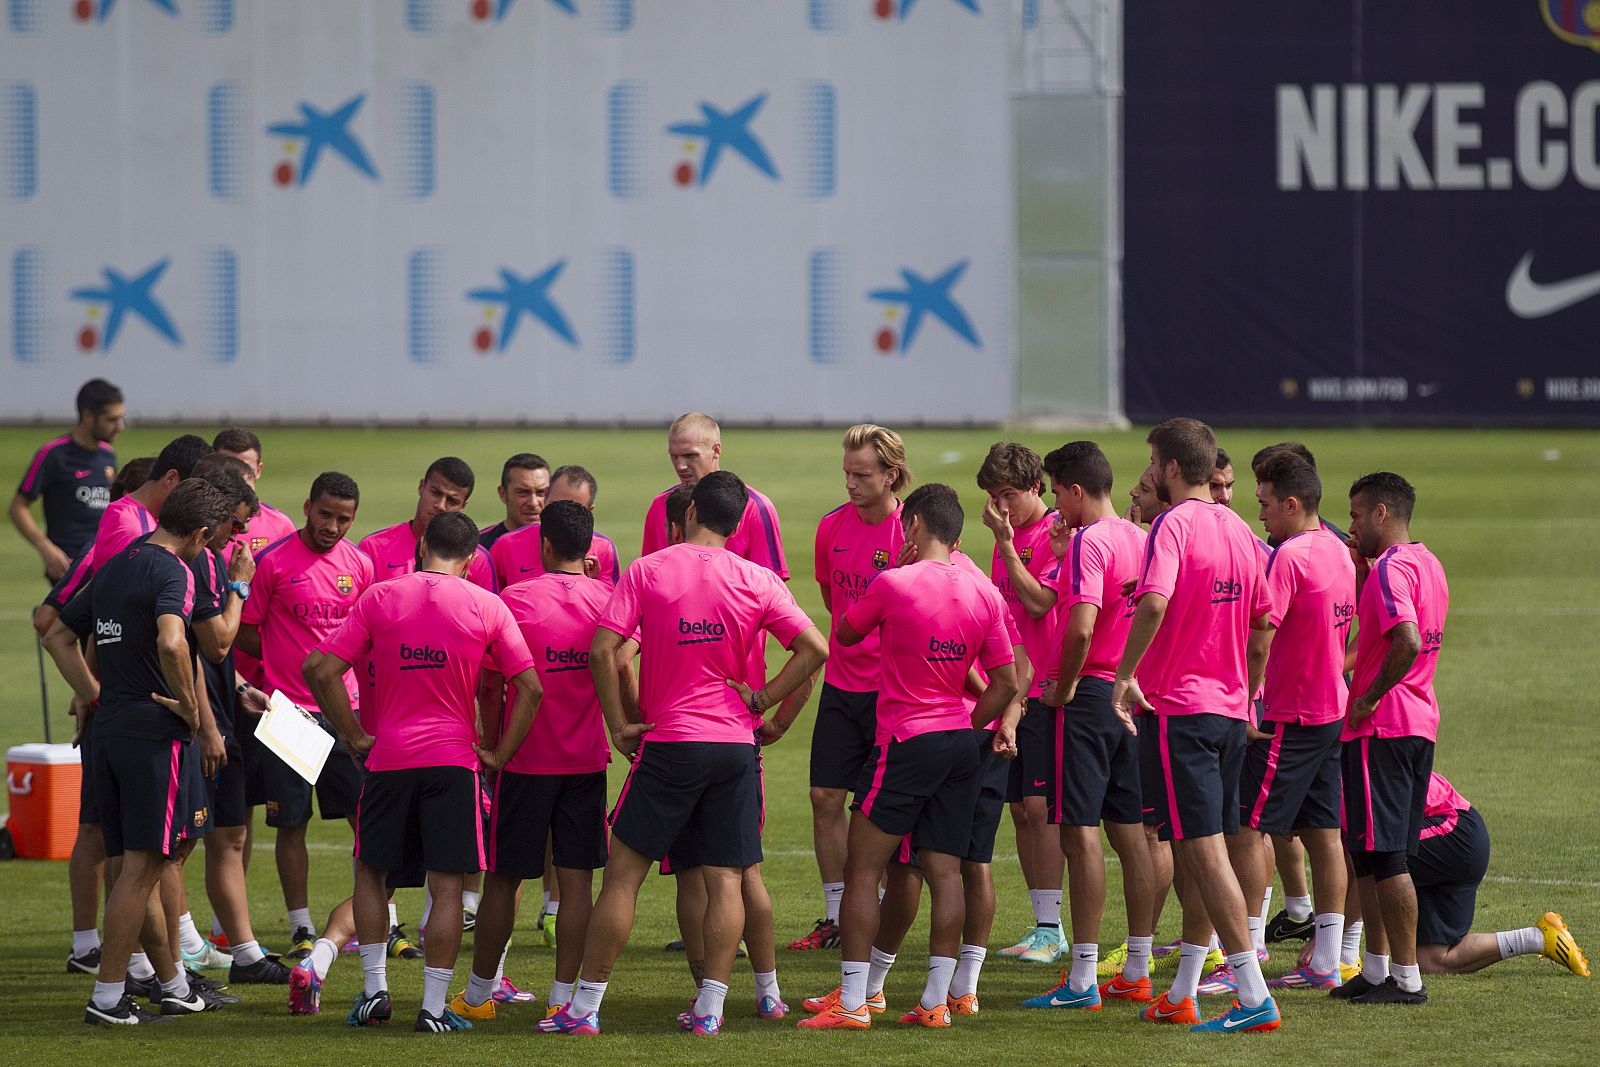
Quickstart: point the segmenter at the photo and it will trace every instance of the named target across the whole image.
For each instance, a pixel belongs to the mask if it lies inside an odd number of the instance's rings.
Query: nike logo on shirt
[[[75,470],[74,473],[75,478],[80,479],[87,477],[93,472],[89,469],[84,469],[82,470]]]
[[[1529,319],[1545,317],[1600,295],[1600,270],[1556,282],[1540,283],[1532,280],[1530,269],[1534,253],[1528,252],[1516,265],[1507,283],[1505,297],[1508,308],[1519,317]]]
[[[398,567],[404,566],[406,564],[403,562],[393,562],[385,564],[387,565],[385,566],[391,569]]]
[[[309,580],[309,576],[301,576],[289,579],[291,584],[296,584],[305,582]]]

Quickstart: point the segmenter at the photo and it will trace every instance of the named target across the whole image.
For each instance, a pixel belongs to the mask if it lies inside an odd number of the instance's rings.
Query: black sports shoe
[[[108,1009],[97,1007],[91,998],[86,1007],[84,1018],[85,1024],[100,1025],[131,1025],[173,1022],[172,1018],[166,1018],[146,1010],[138,1005],[131,996],[125,995],[114,1008]]]
[[[388,991],[382,989],[369,997],[359,994],[354,997],[352,1009],[347,1017],[348,1025],[355,1026],[381,1025],[390,1021],[392,1014],[392,1007]]]
[[[1368,980],[1364,974],[1358,973],[1337,987],[1330,989],[1328,995],[1335,999],[1350,1000],[1378,988],[1378,986]]]
[[[423,951],[417,947],[404,932],[402,924],[396,924],[391,926],[388,939],[388,954],[390,958],[405,959],[421,959],[424,955]]]
[[[160,984],[153,972],[150,977],[143,979],[137,978],[128,973],[125,978],[125,994],[130,997],[147,1000],[154,1004],[159,1004],[161,996]]]
[[[298,961],[309,956],[315,945],[317,937],[316,932],[308,928],[300,927],[294,930],[291,936],[292,947],[290,951],[284,954],[283,958]]]
[[[287,985],[289,981],[289,969],[272,959],[264,957],[251,964],[242,964],[236,961],[231,964],[228,974],[229,983]]]
[[[241,1003],[241,998],[225,991],[227,985],[215,979],[191,970],[187,973],[191,987],[197,987],[213,995],[221,1004],[226,1005]]]
[[[178,1016],[219,1010],[224,1006],[224,1002],[217,993],[208,990],[196,983],[191,982],[188,998],[182,998],[169,994],[164,994],[160,1003],[160,1014],[168,1016]]]
[[[66,969],[69,974],[79,973],[91,975],[98,975],[103,952],[99,946],[82,956],[69,955],[66,964]]]
[[[463,932],[471,932],[475,930],[477,916],[475,911],[463,909]]]
[[[1363,1005],[1388,1004],[1417,1005],[1425,1004],[1427,1000],[1426,988],[1420,988],[1413,993],[1400,988],[1395,978],[1391,975],[1381,984],[1374,986],[1368,991],[1352,998],[1351,1003]]]
[[[1270,918],[1265,927],[1264,937],[1267,942],[1272,943],[1296,940],[1303,941],[1311,938],[1315,932],[1315,914],[1304,920],[1295,920],[1289,917],[1286,909],[1282,909]]]
[[[473,1029],[473,1024],[447,1008],[437,1017],[424,1010],[420,1010],[414,1027],[415,1032],[442,1033],[469,1030]]]
[[[676,939],[666,944],[663,948],[667,951],[685,951],[685,946],[682,939]]]

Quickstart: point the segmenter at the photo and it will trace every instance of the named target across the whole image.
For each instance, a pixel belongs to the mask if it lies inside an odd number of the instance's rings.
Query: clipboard
[[[278,689],[271,694],[267,710],[258,721],[253,735],[264,746],[309,783],[315,784],[334,743],[334,739],[313,716],[294,702]]]

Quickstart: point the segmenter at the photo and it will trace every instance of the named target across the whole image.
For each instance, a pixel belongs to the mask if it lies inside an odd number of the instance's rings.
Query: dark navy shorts
[[[810,785],[815,788],[846,790],[855,787],[862,769],[872,751],[876,727],[876,692],[856,693],[835,688],[825,682],[821,689],[812,737],[810,757]]]
[[[980,763],[972,729],[927,732],[878,747],[870,764],[864,768],[853,807],[885,833],[897,836],[910,835],[912,846],[963,858],[969,851],[982,782],[979,775]]]
[[[1342,826],[1341,779],[1341,735],[1344,725],[1341,720],[1315,726],[1269,721],[1259,727],[1273,737],[1251,743],[1246,748],[1240,794],[1240,823],[1266,833],[1285,835],[1304,829],[1338,829]]]
[[[1037,699],[1030,698],[1016,731],[1017,758],[1009,762],[1007,802],[1019,803],[1029,797],[1048,797],[1051,789],[1055,726],[1057,709],[1049,707]]]
[[[644,740],[610,817],[612,833],[616,839],[651,860],[662,860],[676,847],[701,865],[741,869],[761,862],[761,789],[756,747],[753,743],[661,741]]]
[[[1100,678],[1080,677],[1073,701],[1056,710],[1053,741],[1054,758],[1050,770],[1050,822],[1076,826],[1097,826],[1104,822],[1135,824],[1143,820],[1139,762],[1139,739],[1128,731],[1111,707],[1111,683]]]
[[[1182,840],[1222,834],[1236,834],[1239,826],[1239,788],[1245,744],[1245,720],[1206,713],[1153,715],[1148,729],[1141,721],[1140,748],[1140,776],[1145,808],[1152,811],[1160,840]]]
[[[1389,738],[1365,737],[1353,739],[1343,744],[1342,759],[1346,848],[1351,851],[1417,853],[1434,755],[1434,743],[1423,738],[1407,736]]]

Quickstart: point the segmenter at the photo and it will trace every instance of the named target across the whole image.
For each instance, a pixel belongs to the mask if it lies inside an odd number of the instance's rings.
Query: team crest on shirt
[[[347,595],[351,593],[354,587],[353,576],[346,574],[341,574],[336,577],[335,584],[336,588],[340,594]]]
[[[1025,566],[1031,563],[1031,559],[1033,558],[1034,550],[1033,546],[1026,546],[1019,549],[1018,553],[1020,559]]]
[[[250,548],[252,553],[258,552],[269,543],[269,538],[262,536],[250,538]]]
[[[204,827],[208,819],[208,813],[209,809],[204,807],[194,812],[193,824],[196,829]]]
[[[877,570],[883,570],[888,568],[890,564],[890,558],[888,550],[884,548],[874,550],[872,561],[872,566]]]
[[[279,815],[280,809],[280,804],[278,801],[268,800],[265,805],[267,816],[275,818]]]

